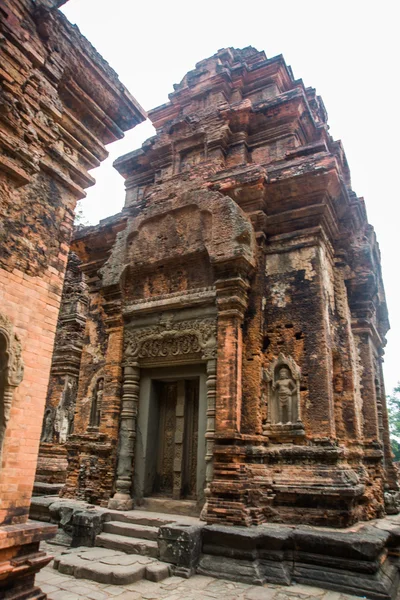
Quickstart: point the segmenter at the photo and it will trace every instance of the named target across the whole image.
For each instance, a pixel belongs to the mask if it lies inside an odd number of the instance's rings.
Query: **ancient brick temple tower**
[[[126,202],[122,213],[77,233],[73,244],[72,269],[62,315],[71,314],[71,294],[84,299],[72,313],[86,316],[86,330],[75,328],[77,361],[68,375],[59,370],[66,352],[63,341],[56,346],[42,453],[56,445],[70,400],[66,401],[67,379],[76,393],[74,429],[67,434],[68,470],[63,494],[122,509],[165,498],[196,503],[208,523],[248,525],[270,521],[340,526],[384,515],[384,495],[398,490],[389,447],[387,415],[381,364],[388,322],[380,265],[380,255],[373,228],[368,224],[364,203],[351,189],[349,170],[342,145],[329,135],[324,104],[314,91],[295,78],[281,55],[268,60],[264,54],[250,47],[242,50],[225,49],[196,65],[174,89],[169,101],[148,114],[158,132],[142,148],[118,159],[114,165],[126,180]],[[72,322],[59,321],[59,340]]]

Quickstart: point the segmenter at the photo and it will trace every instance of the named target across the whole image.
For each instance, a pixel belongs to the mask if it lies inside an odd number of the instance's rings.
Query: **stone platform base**
[[[35,584],[35,575],[51,561],[52,557],[39,550],[40,541],[52,538],[57,530],[57,526],[41,523],[28,522],[21,524],[0,526],[0,599],[5,600],[44,600],[46,596]]]
[[[79,540],[79,545],[98,545],[120,551],[128,544],[131,553],[138,553],[135,537],[146,537],[141,542],[156,548],[159,561],[167,564],[174,575],[186,578],[192,577],[195,573],[255,585],[275,584],[282,585],[304,584],[377,600],[395,600],[399,585],[400,545],[400,515],[390,515],[383,519],[360,523],[343,530],[310,526],[275,524],[246,527],[206,525],[198,519],[186,516],[158,514],[135,510],[124,513],[88,506],[70,500],[67,507],[63,501],[56,505],[51,503],[47,510],[52,514],[61,513],[57,520],[62,527],[67,515],[71,515],[73,539]],[[33,512],[40,513],[44,518],[44,507],[49,500],[35,498]],[[108,536],[124,540],[124,547],[96,542]]]
[[[395,600],[399,589],[400,543],[400,516],[394,516],[368,523],[362,523],[344,530],[337,530],[313,527],[277,525],[243,528],[216,526],[207,526],[202,529],[202,551],[196,573],[254,584],[276,583],[289,585],[296,583],[309,585],[373,599]]]

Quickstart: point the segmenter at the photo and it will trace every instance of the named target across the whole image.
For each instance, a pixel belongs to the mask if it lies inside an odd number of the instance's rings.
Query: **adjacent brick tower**
[[[53,536],[55,526],[28,522],[28,517],[57,321],[73,223],[76,200],[85,197],[84,189],[95,182],[87,171],[97,166],[108,155],[104,145],[122,137],[124,131],[144,120],[145,113],[119,81],[116,74],[79,32],[57,9],[61,1],[1,0],[0,6],[0,386],[0,598],[42,599],[46,597],[34,584],[34,574],[50,560],[39,548],[40,540]]]
[[[398,488],[392,465],[381,363],[388,323],[378,249],[373,228],[368,224],[364,203],[351,189],[349,170],[342,145],[329,136],[325,107],[315,91],[294,78],[281,55],[271,59],[251,47],[240,50],[228,48],[197,64],[174,89],[169,102],[149,112],[157,133],[140,149],[118,159],[114,165],[126,180],[126,205],[120,214],[77,234],[73,246],[86,279],[88,306],[85,334],[81,333],[81,350],[74,427],[67,439],[69,468],[63,494],[122,509],[138,505],[162,506],[163,500],[193,502],[208,522],[248,526],[269,521],[339,526],[385,514],[384,494],[389,502]],[[48,399],[49,415],[64,403],[53,380]],[[47,439],[54,442],[56,435],[49,418]],[[62,344],[56,350],[57,370],[62,363]]]

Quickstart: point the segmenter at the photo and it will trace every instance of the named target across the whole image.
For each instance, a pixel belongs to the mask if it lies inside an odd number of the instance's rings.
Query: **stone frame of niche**
[[[103,383],[103,395],[102,400],[104,403],[104,395],[105,379],[104,366],[99,371],[94,374],[90,381],[88,388],[88,392],[87,396],[90,400],[90,408],[89,415],[86,428],[86,432],[91,434],[95,433],[99,433],[100,428],[101,424],[101,419],[102,413],[101,406],[102,402],[100,403],[99,416],[99,424],[95,425],[91,424],[91,418],[93,407],[93,403],[95,394],[99,391],[98,386],[101,380]]]
[[[47,406],[44,413],[42,425],[42,430],[41,435],[40,444],[48,444],[53,445],[54,430],[54,426],[55,410],[52,406]],[[46,420],[48,416],[50,416],[51,430],[50,434],[51,440],[47,440],[46,429]]]
[[[140,391],[140,368],[147,367],[178,366],[197,363],[206,363],[207,391],[206,409],[207,413],[206,442],[206,479],[205,502],[210,494],[209,488],[213,477],[213,454],[215,427],[216,371],[217,343],[217,317],[198,317],[175,322],[172,315],[162,316],[158,324],[135,328],[131,325],[126,326],[124,338],[123,371],[123,385],[118,447],[116,490],[107,507],[118,510],[129,510],[133,508],[133,500],[131,496],[135,459],[136,433]]]
[[[263,434],[272,439],[277,438],[280,442],[284,441],[293,442],[305,437],[305,430],[301,418],[300,386],[301,376],[301,370],[292,357],[280,353],[276,359],[271,362],[268,368],[263,370],[263,380],[265,388],[265,400],[267,412],[266,420],[263,425]],[[273,410],[277,408],[273,406],[274,402],[273,385],[276,373],[283,367],[288,368],[295,383],[296,388],[295,391],[297,399],[297,417],[295,422],[281,423],[272,422],[272,416]]]
[[[24,372],[24,366],[22,358],[22,346],[18,336],[14,332],[14,328],[10,319],[0,312],[0,337],[4,342],[5,365],[3,371],[0,375],[3,379],[4,388],[3,391],[3,398],[0,399],[3,405],[2,423],[0,423],[0,454],[1,456],[7,425],[10,418],[11,407],[15,388],[19,386],[23,378]]]

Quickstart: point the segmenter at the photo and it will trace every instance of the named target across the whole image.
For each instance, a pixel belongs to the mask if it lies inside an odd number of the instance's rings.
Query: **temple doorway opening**
[[[201,366],[172,369],[142,370],[141,386],[135,459],[134,494],[136,502],[140,504],[143,498],[157,498],[169,500],[190,500],[200,507],[203,502],[205,479],[206,380],[205,367]]]
[[[156,438],[158,443],[155,476],[153,480],[153,495],[165,496],[177,499],[196,499],[196,491],[197,443],[198,439],[198,396],[199,382],[197,377],[196,379],[182,379],[174,381],[163,381],[155,382],[157,399],[156,406],[158,413],[158,434]]]

